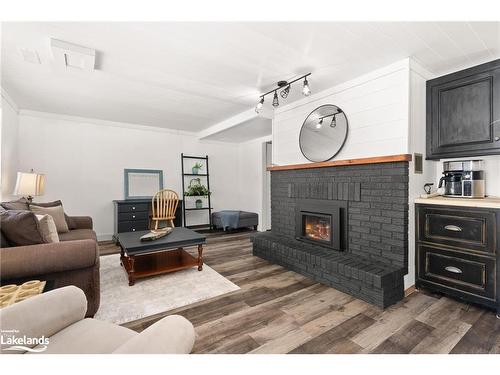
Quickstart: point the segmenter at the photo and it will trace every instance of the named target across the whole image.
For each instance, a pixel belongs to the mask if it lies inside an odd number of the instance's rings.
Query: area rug
[[[119,254],[104,256],[100,257],[100,272],[101,294],[100,307],[94,318],[117,324],[121,324],[159,313],[174,309],[221,295],[240,289],[239,287],[205,264],[201,272],[194,268],[136,280],[135,285],[129,287],[127,276],[120,265]]]

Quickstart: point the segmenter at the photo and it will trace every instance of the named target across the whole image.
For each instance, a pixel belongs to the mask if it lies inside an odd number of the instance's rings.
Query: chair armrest
[[[68,216],[72,228],[69,229],[93,229],[93,221],[91,217],[89,216]]]
[[[126,342],[116,349],[113,353],[116,354],[189,354],[194,346],[195,338],[195,331],[193,325],[188,320],[181,316],[177,315],[170,315],[160,320]]]
[[[91,239],[84,240],[64,241],[63,242],[24,246],[9,247],[0,249],[0,274],[2,280],[14,279],[47,274],[50,273],[85,268],[94,266],[98,260],[99,254],[98,246],[97,242]]]
[[[67,286],[67,287],[56,289],[0,309],[0,328],[3,332],[12,331],[13,336],[18,337],[26,336],[32,338],[49,337],[69,326],[83,319],[87,309],[87,303],[85,295],[82,290],[74,286]],[[4,351],[5,348],[12,345],[2,342],[1,347],[3,353],[19,353],[19,351]],[[25,345],[32,348],[37,344]]]

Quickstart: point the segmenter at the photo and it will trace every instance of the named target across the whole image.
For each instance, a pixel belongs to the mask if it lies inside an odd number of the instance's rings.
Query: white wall
[[[0,192],[0,200],[9,200],[15,197],[12,194],[15,185],[18,168],[18,114],[17,107],[7,95],[6,93],[2,92],[0,112],[1,110],[1,125],[0,134],[1,140],[0,145],[1,149],[0,153],[1,157],[0,169],[1,167],[0,178],[0,183],[1,187]]]
[[[409,162],[409,203],[408,246],[408,273],[405,277],[405,289],[415,284],[415,207],[414,200],[420,195],[424,193],[423,187],[425,183],[431,183],[435,181],[436,177],[435,167],[436,161],[425,161],[426,151],[426,80],[431,79],[431,73],[413,61],[411,61],[409,75],[410,89],[409,114],[409,150],[410,154],[419,153],[423,155],[423,174],[418,174],[414,173],[414,161]]]
[[[46,175],[46,193],[38,200],[43,201],[61,199],[68,214],[93,216],[95,229],[100,239],[110,238],[113,231],[113,199],[124,199],[123,178],[123,168],[163,169],[164,173],[164,186],[181,193],[181,167],[180,154],[209,155],[212,198],[212,204],[215,210],[228,209],[245,209],[254,210],[257,205],[259,187],[257,181],[249,180],[242,199],[240,195],[239,186],[238,162],[239,148],[237,144],[204,141],[200,141],[192,134],[110,122],[35,112],[21,111],[19,118],[19,138],[23,140],[19,144],[19,169],[26,170],[32,168]],[[241,160],[249,171],[252,167],[254,161],[245,159],[242,154]]]
[[[276,111],[273,123],[273,163],[279,165],[309,162],[301,154],[298,142],[301,127],[308,114],[320,105],[333,104],[340,107],[346,114],[349,125],[349,132],[347,140],[342,150],[334,159],[343,159],[367,157],[394,154],[403,154],[408,152],[409,80],[409,58],[391,65],[298,101],[285,106],[280,106]]]
[[[267,182],[265,178],[266,169],[265,168],[265,143],[271,140],[271,136],[267,136],[243,143],[238,145],[238,152],[239,188],[240,196],[239,209],[246,211],[257,212],[259,215],[259,225],[258,230],[265,230],[268,226],[265,220],[266,213],[266,203],[264,195],[264,184]]]

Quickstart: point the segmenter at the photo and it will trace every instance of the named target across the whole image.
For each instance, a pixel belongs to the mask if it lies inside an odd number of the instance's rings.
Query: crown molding
[[[2,86],[0,89],[2,98],[6,101],[17,114],[19,114],[20,111],[19,108],[12,98]]]
[[[122,128],[157,132],[196,137],[197,133],[188,131],[164,128],[138,124],[112,121],[93,118],[47,112],[33,110],[21,109],[18,114],[22,116],[44,118],[73,122],[73,123],[97,125],[108,126]]]

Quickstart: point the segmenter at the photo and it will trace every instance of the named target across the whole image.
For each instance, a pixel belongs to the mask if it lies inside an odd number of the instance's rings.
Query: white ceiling
[[[275,81],[292,78],[311,71],[310,85],[314,93],[406,57],[412,57],[433,73],[440,74],[495,59],[500,57],[500,23],[491,22],[403,23],[352,22],[348,23],[130,23],[39,23],[2,23],[2,85],[21,109],[28,109],[198,132],[254,106],[260,93],[274,87]],[[55,66],[49,50],[50,37],[97,49],[97,70],[90,73],[64,70]],[[43,64],[38,65],[23,61],[20,48],[36,49]],[[248,125],[242,125],[242,134],[249,130]],[[291,95],[288,102],[299,96]],[[265,127],[262,123],[259,132]]]

